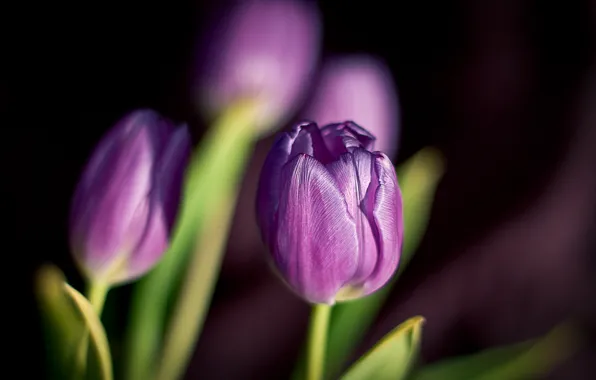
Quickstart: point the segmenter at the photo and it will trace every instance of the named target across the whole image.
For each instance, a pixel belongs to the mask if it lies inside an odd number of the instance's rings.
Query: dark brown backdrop
[[[441,2],[400,1],[393,3],[322,1],[326,53],[370,52],[385,58],[395,73],[403,116],[399,163],[425,144],[438,144],[448,159],[448,171],[439,188],[428,234],[362,350],[407,316],[421,312],[427,319],[422,357],[429,361],[542,334],[563,318],[574,315],[585,321],[587,337],[594,334],[596,167],[596,71],[594,67],[596,6],[593,2],[503,1],[467,1]],[[5,113],[2,144],[4,240],[10,243],[4,249],[7,302],[1,313],[6,320],[6,343],[22,376],[41,377],[39,338],[30,291],[31,270],[48,259],[60,265],[75,284],[81,283],[68,254],[66,222],[70,195],[87,156],[102,133],[128,109],[149,106],[179,121],[188,120],[198,141],[204,126],[194,114],[186,91],[193,40],[214,7],[204,2],[107,1],[92,3],[7,5],[0,77],[0,107]],[[284,379],[292,365],[306,327],[308,308],[284,289],[268,271],[253,220],[252,204],[258,171],[270,140],[266,139],[257,147],[240,199],[233,234],[212,309],[189,372],[189,378],[242,379]],[[596,371],[594,345],[576,357],[551,378],[588,379]],[[128,293],[123,288],[120,299],[110,299],[113,311]]]

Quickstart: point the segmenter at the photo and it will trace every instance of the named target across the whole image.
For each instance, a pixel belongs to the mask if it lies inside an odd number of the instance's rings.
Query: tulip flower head
[[[186,126],[177,128],[151,110],[139,110],[127,115],[104,136],[93,153],[84,171],[76,189],[71,209],[70,230],[71,246],[75,259],[87,277],[94,281],[112,285],[132,280],[144,274],[156,264],[168,247],[169,237],[177,211],[184,169],[190,153],[190,137]]]
[[[213,32],[204,52],[199,58],[201,67],[197,74],[197,87],[202,107],[212,118],[220,114],[228,107],[240,101],[251,101],[257,109],[258,127],[262,130],[281,123],[298,106],[306,86],[313,75],[319,52],[320,38],[320,24],[318,11],[312,2],[289,0],[250,0],[240,2]]]
[[[385,153],[391,157],[395,154],[398,145],[399,123],[399,107],[397,94],[390,70],[380,60],[364,55],[360,56],[356,55],[330,59],[323,66],[318,85],[303,115],[310,120],[317,120],[322,124],[337,123],[347,119],[356,120],[368,127],[370,132],[376,137],[376,149]]]
[[[271,251],[272,260],[278,272],[292,290],[309,302],[332,304],[336,301],[358,298],[372,293],[386,284],[397,268],[400,256],[403,232],[402,201],[394,166],[384,153],[372,150],[374,137],[364,129],[349,121],[319,128],[315,123],[307,122],[296,125],[290,132],[281,133],[268,154],[261,174],[257,198],[257,216],[263,239]]]

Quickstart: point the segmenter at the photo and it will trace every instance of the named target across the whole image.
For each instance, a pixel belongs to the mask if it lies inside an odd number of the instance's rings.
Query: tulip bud
[[[126,116],[102,138],[86,167],[76,189],[71,209],[70,230],[71,246],[75,259],[89,279],[109,285],[130,281],[143,275],[156,264],[167,248],[178,206],[184,169],[190,153],[190,136],[185,125],[177,128],[152,110],[138,110]]]
[[[282,123],[298,105],[313,73],[318,56],[320,41],[320,25],[318,11],[313,3],[288,0],[251,0],[241,2],[232,12],[213,32],[205,50],[198,59],[202,66],[198,72],[197,85],[200,103],[210,117],[216,117],[236,102],[248,100],[252,102],[257,109],[257,126],[261,131]]]
[[[266,158],[261,174],[257,198],[257,216],[263,239],[270,249],[275,266],[287,284],[299,295],[309,302],[332,304],[336,301],[348,300],[368,295],[382,287],[394,273],[398,265],[402,245],[403,227],[401,194],[393,164],[384,153],[371,151],[375,139],[370,133],[352,122],[331,124],[319,129],[315,123],[300,123],[289,132],[280,134]]]
[[[399,121],[399,109],[398,98],[390,71],[382,62],[371,57],[364,56],[350,56],[329,60],[323,67],[317,89],[303,114],[307,119],[316,120],[323,125],[340,122],[347,119],[355,120],[368,127],[370,132],[376,137],[376,149],[385,153],[391,157],[395,154],[398,145]]]

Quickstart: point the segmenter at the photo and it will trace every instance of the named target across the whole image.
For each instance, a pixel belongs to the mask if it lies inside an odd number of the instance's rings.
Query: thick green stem
[[[329,305],[323,304],[319,304],[312,307],[311,318],[309,330],[308,343],[307,376],[307,380],[321,380],[324,378],[325,362],[325,356],[329,323],[332,307]]]

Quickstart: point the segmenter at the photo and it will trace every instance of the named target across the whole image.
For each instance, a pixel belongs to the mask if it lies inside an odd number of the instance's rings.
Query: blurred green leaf
[[[181,278],[185,278],[185,272],[190,260],[190,253],[196,251],[195,247],[200,243],[196,236],[202,237],[201,232],[218,213],[223,201],[233,203],[248,155],[253,147],[255,139],[254,128],[254,107],[246,102],[230,109],[209,131],[199,146],[194,152],[187,169],[181,206],[171,246],[159,264],[134,286],[130,320],[126,341],[125,380],[148,380],[155,372],[155,364],[160,363],[161,355],[159,351],[162,346],[166,327],[170,316],[167,311],[172,304],[176,302],[176,290]],[[219,252],[196,252],[196,260],[204,259],[205,263],[195,262],[192,267],[204,265],[203,278],[191,280],[198,284],[193,285],[195,306],[184,306],[196,309],[192,312],[197,316],[196,324],[185,346],[190,347],[171,347],[167,349],[176,351],[175,357],[187,356],[198,336],[219,268],[221,256]],[[181,284],[183,288],[183,292],[188,292],[188,285]],[[168,355],[167,361],[177,360]],[[217,238],[225,240],[225,233]],[[185,365],[187,359],[183,359],[179,362]]]
[[[85,297],[65,282],[64,274],[56,267],[51,265],[46,265],[38,270],[36,278],[36,293],[39,304],[46,341],[46,350],[49,378],[56,379],[72,378],[75,371],[76,359],[82,341],[89,342],[83,337],[89,333],[94,354],[92,358],[100,379],[107,380],[112,380],[112,365],[109,347],[105,332],[99,318]]]
[[[380,380],[400,380],[405,378],[417,357],[419,349],[424,318],[420,316],[416,316],[407,320],[385,336],[377,345],[350,367],[346,374],[341,377],[342,380],[367,380],[371,379]]]
[[[327,354],[326,372],[330,378],[335,378],[340,372],[351,354],[360,342],[375,319],[393,285],[412,257],[424,235],[428,222],[436,188],[444,172],[444,166],[443,159],[439,151],[431,147],[427,147],[422,149],[401,166],[397,170],[403,201],[404,225],[404,242],[400,264],[397,275],[383,288],[377,292],[367,297],[349,302],[336,304],[333,311],[329,336]],[[303,378],[303,362],[301,359],[292,379],[298,380]]]
[[[577,334],[570,326],[564,325],[555,329],[544,337],[538,340],[534,340],[503,347],[489,349],[473,355],[450,359],[423,367],[413,374],[412,380],[519,380],[533,379],[547,373],[571,355],[578,346]]]
[[[65,279],[62,273],[56,266],[46,265],[39,269],[36,275],[36,292],[45,340],[46,370],[50,379],[61,379],[68,378],[73,373],[72,359],[75,355],[79,342],[84,330],[84,324],[74,308],[71,301],[64,292],[63,286]]]

